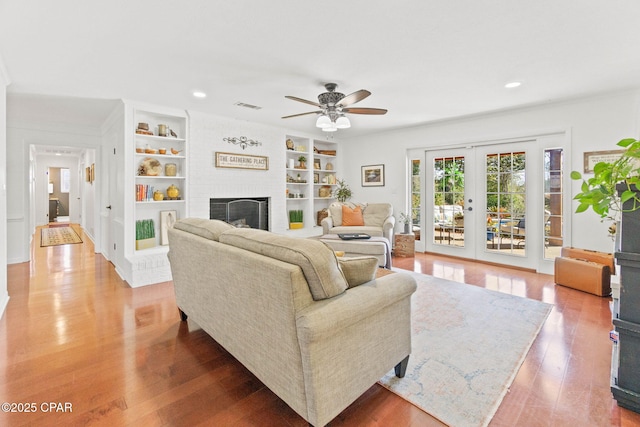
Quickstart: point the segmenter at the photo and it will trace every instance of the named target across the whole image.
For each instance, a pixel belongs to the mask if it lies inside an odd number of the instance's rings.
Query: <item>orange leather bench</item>
[[[554,278],[556,284],[568,287],[600,296],[607,296],[611,294],[610,276],[615,273],[615,260],[613,254],[595,251],[566,247],[561,249],[561,257],[555,258],[554,273]]]

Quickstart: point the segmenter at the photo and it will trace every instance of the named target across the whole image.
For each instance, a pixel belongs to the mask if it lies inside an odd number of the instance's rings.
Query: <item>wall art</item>
[[[268,157],[262,156],[229,153],[223,152],[215,152],[215,166],[221,168],[237,168],[242,169],[265,170],[269,170],[269,164]]]
[[[363,187],[380,186],[385,186],[384,165],[382,164],[378,165],[372,165],[362,166],[361,169],[362,176],[361,178]]]

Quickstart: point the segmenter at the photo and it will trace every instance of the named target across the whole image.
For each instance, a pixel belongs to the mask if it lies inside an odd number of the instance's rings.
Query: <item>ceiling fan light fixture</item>
[[[335,123],[336,128],[339,129],[343,129],[350,128],[351,126],[350,120],[345,116],[342,116],[338,117]]]
[[[332,123],[330,119],[327,115],[321,114],[318,118],[316,122],[316,127],[321,128],[323,129],[332,125]]]
[[[322,131],[327,132],[334,132],[338,130],[335,123],[331,122],[330,125],[322,128]]]

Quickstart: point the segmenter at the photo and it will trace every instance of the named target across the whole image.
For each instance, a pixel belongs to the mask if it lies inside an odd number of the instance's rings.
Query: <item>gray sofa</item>
[[[333,202],[328,209],[328,216],[321,221],[324,235],[328,234],[351,233],[357,232],[364,233],[374,236],[387,238],[390,243],[393,244],[393,234],[395,223],[395,218],[393,215],[393,206],[389,203],[373,203],[355,204],[351,203]],[[342,206],[343,204],[353,208],[358,205],[362,206],[364,226],[344,226],[342,223]]]
[[[169,232],[169,255],[177,303],[183,320],[192,319],[295,411],[312,425],[324,426],[394,367],[396,375],[403,377],[411,349],[410,320],[410,299],[417,286],[413,277],[403,273],[395,273],[376,279],[377,260],[372,257],[338,260],[332,250],[318,240],[283,236],[260,230],[233,227],[221,221],[190,218],[178,221]]]

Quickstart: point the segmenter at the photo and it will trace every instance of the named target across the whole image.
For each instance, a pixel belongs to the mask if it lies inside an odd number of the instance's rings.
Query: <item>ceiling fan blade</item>
[[[361,89],[346,96],[340,100],[337,104],[337,106],[346,106],[354,104],[362,100],[371,95],[371,92],[367,91],[368,90]]]
[[[346,113],[355,114],[378,115],[383,115],[387,113],[387,109],[371,108],[344,108],[343,107],[342,112]]]
[[[285,98],[300,102],[315,106],[321,108],[322,108],[322,105],[318,104],[317,102],[311,101],[296,97],[292,96],[285,96]]]
[[[323,112],[320,110],[316,111],[309,112],[296,114],[282,117],[282,119],[290,118],[295,117],[307,115],[312,114],[318,114]]]

